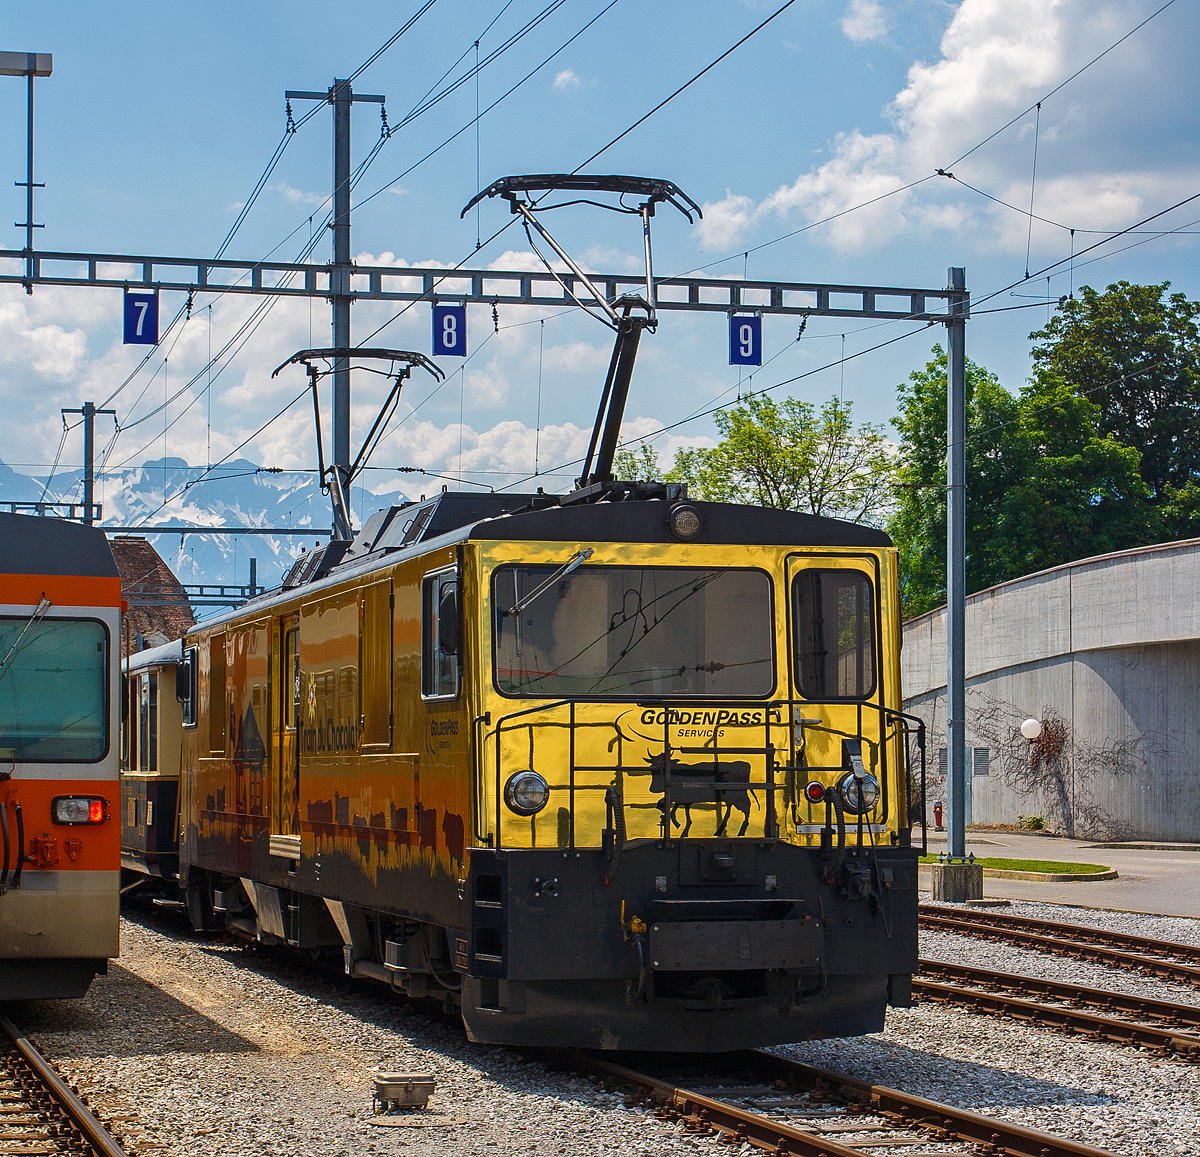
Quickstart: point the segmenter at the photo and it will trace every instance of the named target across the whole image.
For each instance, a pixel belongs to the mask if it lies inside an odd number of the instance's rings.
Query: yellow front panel
[[[900,706],[892,552],[859,550],[799,552],[777,547],[656,544],[487,542],[479,545],[480,589],[466,594],[479,600],[480,697],[492,720],[480,733],[475,821],[479,841],[513,847],[598,846],[611,819],[607,791],[614,788],[623,807],[627,840],[670,837],[781,838],[800,844],[818,844],[827,807],[807,804],[802,790],[810,778],[832,787],[846,772],[846,737],[859,741],[864,769],[885,784],[879,804],[864,816],[864,840],[886,841],[905,821],[901,749],[896,730],[876,708]],[[509,610],[528,594],[513,568],[558,568],[587,545],[595,554],[569,578],[569,592],[549,591],[538,598],[579,600],[569,622],[582,640],[577,648],[524,618],[526,637],[518,640]],[[829,575],[828,681],[806,696],[797,685],[795,605],[797,575],[810,565]],[[690,608],[673,609],[652,581],[638,598],[616,599],[604,568],[694,568],[684,574],[709,597],[701,624]],[[688,630],[703,632],[703,650],[673,669],[624,661],[647,633],[660,627],[650,607],[674,612],[678,647],[688,648]],[[517,815],[504,803],[504,785],[523,769],[537,771],[551,787],[548,805],[531,818]],[[769,630],[770,678],[733,677],[734,668],[762,663],[744,637]],[[735,600],[709,577],[732,569],[764,573],[763,596],[749,583]],[[565,611],[542,604],[542,623]],[[599,702],[581,700],[606,691],[621,697]],[[679,694],[680,687],[702,687],[703,695]],[[856,815],[845,817],[854,843]],[[672,807],[663,807],[668,778]],[[606,638],[609,650],[589,645]]]

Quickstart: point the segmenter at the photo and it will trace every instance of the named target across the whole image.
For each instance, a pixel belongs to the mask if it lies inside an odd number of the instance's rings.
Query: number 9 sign
[[[729,337],[729,365],[762,365],[762,317],[755,315],[731,315]]]
[[[433,354],[444,356],[466,356],[466,306],[436,305],[433,308]]]

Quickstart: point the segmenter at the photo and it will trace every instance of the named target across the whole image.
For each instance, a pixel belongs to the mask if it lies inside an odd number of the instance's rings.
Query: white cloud
[[[578,89],[582,86],[582,82],[578,75],[571,69],[567,69],[559,72],[555,77],[552,86],[556,91],[563,92],[570,91]]]
[[[850,0],[847,10],[841,21],[842,30],[849,39],[855,42],[874,40],[883,37],[887,31],[886,14],[877,0]]]
[[[695,231],[704,247],[710,249],[726,249],[736,243],[748,230],[755,215],[754,200],[748,196],[735,194],[727,189],[725,198],[717,202],[705,202],[702,207],[704,217],[696,224]]]
[[[286,181],[281,181],[270,188],[285,198],[289,203],[310,206],[322,205],[329,195],[304,191],[291,186]]]
[[[962,0],[941,39],[939,59],[911,64],[906,85],[884,111],[894,126],[891,131],[867,133],[856,128],[838,134],[830,143],[829,158],[758,202],[731,190],[724,199],[708,205],[695,234],[707,249],[730,249],[768,218],[817,222],[844,213],[814,234],[833,247],[858,250],[881,246],[910,231],[925,235],[937,230],[968,230],[980,244],[1024,248],[1026,221],[1016,213],[985,201],[942,178],[917,190],[895,191],[946,166],[1057,84],[1114,38],[1114,30],[1128,26],[1128,9],[1120,4],[1078,0]],[[1137,218],[1151,202],[1162,203],[1178,185],[1196,186],[1195,166],[1183,174],[1168,158],[1147,160],[1144,169],[1107,170],[1110,155],[1094,117],[1080,116],[1069,91],[1041,110],[1041,141],[1057,147],[1045,155],[1045,178],[1039,177],[1038,212],[1077,227],[1120,227]],[[959,177],[1015,204],[1028,203],[1030,149],[1004,147],[1022,141],[1016,127],[1007,139],[976,153],[960,166]],[[853,0],[842,23],[852,40],[884,33],[884,15],[875,0]],[[1070,177],[1053,174],[1055,160],[1072,171]],[[892,194],[867,209],[854,208],[885,194]]]

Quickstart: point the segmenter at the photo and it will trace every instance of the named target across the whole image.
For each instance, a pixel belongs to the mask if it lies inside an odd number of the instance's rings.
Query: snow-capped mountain
[[[248,583],[250,559],[257,558],[257,582],[267,588],[278,584],[299,553],[325,540],[309,535],[187,534],[155,532],[155,526],[224,527],[260,527],[326,530],[332,521],[328,497],[321,493],[313,472],[264,472],[247,460],[232,460],[208,473],[178,457],[146,461],[143,466],[105,473],[95,484],[95,499],[102,503],[102,526],[131,528],[123,532],[146,537],[183,583]],[[45,479],[21,474],[0,461],[0,503],[37,501],[42,498]],[[81,501],[82,493],[81,471],[59,471],[53,478],[46,500]],[[402,495],[376,496],[357,487],[351,492],[355,527],[380,506],[404,500]]]

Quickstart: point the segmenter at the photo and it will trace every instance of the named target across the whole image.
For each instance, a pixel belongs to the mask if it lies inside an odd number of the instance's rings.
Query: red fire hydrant
[[[934,801],[934,808],[935,830],[939,831],[943,831],[943,805],[941,801]]]

